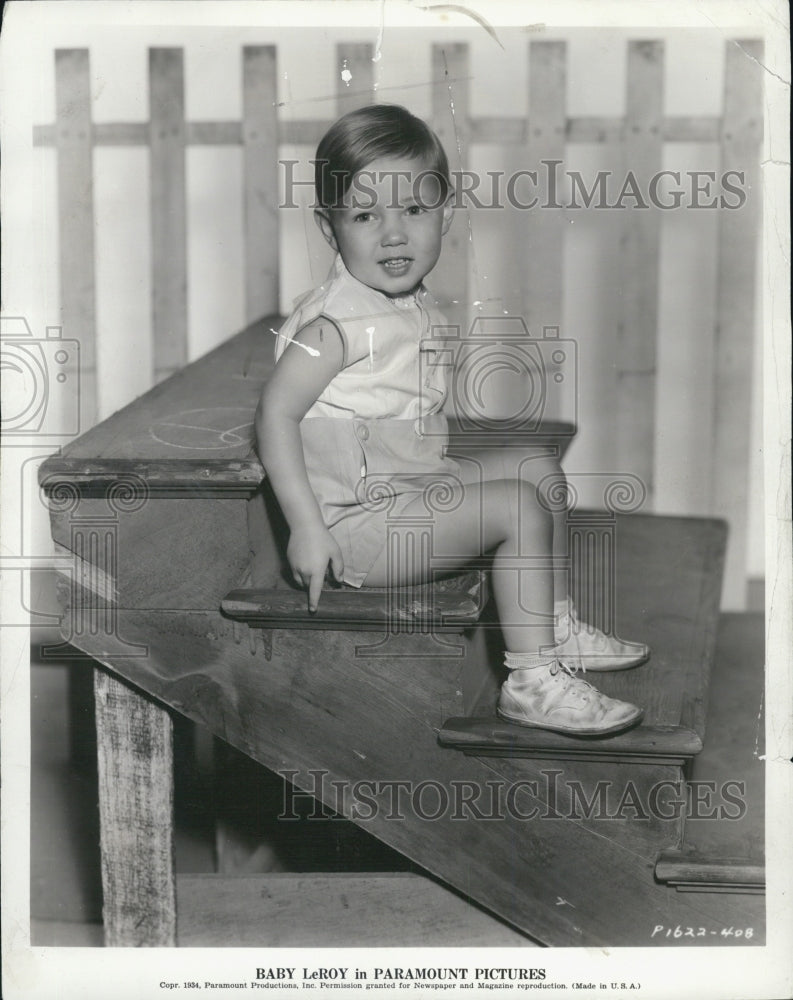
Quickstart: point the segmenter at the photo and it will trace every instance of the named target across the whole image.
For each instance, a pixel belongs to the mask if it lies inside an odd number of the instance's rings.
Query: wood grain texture
[[[151,191],[152,277],[152,314],[154,379],[159,382],[187,362],[187,324],[186,185],[183,60],[183,50],[174,48],[154,48],[149,50],[149,79]]]
[[[620,263],[623,290],[622,311],[617,332],[617,424],[616,435],[618,468],[640,476],[647,490],[648,502],[652,504],[655,442],[656,350],[658,306],[660,226],[660,210],[652,205],[637,206],[636,198],[628,194],[624,200]],[[628,44],[626,111],[622,164],[626,181],[632,174],[640,190],[662,167],[664,51],[663,43],[658,41],[633,41]]]
[[[474,144],[525,145],[531,123],[525,117],[507,116],[469,117],[470,142]],[[623,134],[624,120],[614,116],[567,116],[565,126],[568,143],[602,144],[618,142]],[[722,123],[719,116],[664,116],[662,129],[665,142],[714,143],[719,141]],[[236,121],[207,121],[186,121],[186,145],[191,146],[240,145],[243,141],[243,123]],[[96,123],[93,130],[94,146],[145,146],[148,142],[148,129],[145,123],[136,122]],[[280,144],[316,146],[332,123],[332,118],[283,121],[278,124],[278,140]],[[33,146],[42,148],[54,146],[56,142],[56,125],[34,125],[33,130]]]
[[[77,565],[82,571],[76,582],[96,596],[97,607],[178,609],[185,612],[218,609],[225,593],[243,575],[249,556],[246,528],[247,501],[243,498],[189,498],[165,499],[150,496],[130,511],[118,510],[102,498],[84,498],[76,509],[51,514],[52,536],[63,552],[70,551],[77,557]],[[169,551],[174,557],[162,558]]]
[[[468,123],[471,144],[513,145],[524,146],[532,124],[525,118],[491,115],[486,118],[470,116]],[[564,120],[567,141],[573,143],[618,143],[624,131],[624,120],[613,116],[571,115]],[[721,134],[721,118],[708,115],[665,115],[662,129],[665,142],[718,142]],[[188,146],[239,146],[243,141],[243,123],[234,121],[194,121],[185,123],[185,141]],[[94,126],[94,146],[144,146],[148,144],[148,128],[144,122],[100,122]],[[278,141],[284,145],[315,146],[333,123],[332,119],[305,118],[299,121],[287,121],[278,123]],[[33,145],[39,147],[55,146],[57,128],[52,125],[33,125]]]
[[[55,143],[57,149],[59,264],[61,319],[64,338],[78,340],[80,355],[71,357],[65,368],[67,378],[72,384],[79,383],[79,405],[80,427],[92,426],[96,419],[97,398],[96,345],[96,313],[93,163],[89,53],[87,49],[58,49],[55,53],[56,119]]]
[[[154,472],[153,487],[165,486],[167,465],[172,467],[174,484],[183,486],[190,477],[196,486],[227,474],[231,481],[249,482],[258,463],[254,453],[253,417],[263,383],[273,369],[274,333],[282,319],[275,315],[260,320],[137,399],[65,447],[56,462],[42,466],[41,482],[52,473],[57,476],[71,468],[81,477],[114,475],[120,468],[103,464],[110,461],[150,464]]]
[[[244,46],[243,51],[242,93],[243,109],[242,135],[244,180],[245,298],[245,315],[248,322],[277,311],[279,306],[278,130],[277,113],[277,59],[275,46]]]
[[[684,846],[703,857],[742,857],[762,866],[765,857],[766,769],[764,737],[765,637],[764,614],[721,614],[707,707],[707,737],[703,751],[694,761],[690,776],[692,783],[709,782],[738,794],[739,801],[728,806],[730,818],[729,822],[713,822],[713,810],[707,802],[697,815],[688,817],[685,827]],[[721,800],[717,798],[714,805],[721,806]]]
[[[477,624],[486,596],[483,580],[479,577],[472,583],[469,577],[457,577],[437,584],[393,589],[324,588],[316,613],[308,612],[306,591],[287,586],[276,589],[235,589],[226,595],[221,604],[224,615],[257,628],[278,628],[288,624],[292,628],[345,629],[407,629],[433,629],[452,628],[457,631]]]
[[[726,912],[694,894],[670,894],[654,881],[653,868],[658,852],[679,842],[678,822],[651,814],[637,819],[629,807],[622,815],[612,815],[623,795],[635,794],[646,809],[652,786],[681,781],[679,767],[575,762],[557,763],[470,757],[439,748],[435,736],[443,720],[460,708],[461,661],[442,649],[416,648],[415,637],[394,637],[387,655],[369,655],[367,633],[325,632],[320,649],[310,631],[278,631],[269,662],[220,616],[140,611],[120,614],[120,634],[136,642],[144,637],[150,650],[147,659],[130,659],[105,646],[103,661],[177,710],[208,726],[214,733],[362,825],[369,832],[522,931],[547,944],[652,944],[653,926],[673,920],[723,926]],[[512,787],[517,808],[494,823],[464,810],[454,819],[454,789],[468,789],[486,809],[491,794],[503,801]],[[587,798],[601,782],[608,790],[610,815],[573,817],[574,783]],[[394,782],[409,782],[402,820],[393,819]],[[374,782],[374,816],[354,792],[358,782]],[[754,916],[736,903],[728,919],[752,922]],[[448,807],[430,823],[426,813],[436,814],[445,797]],[[411,805],[419,786],[423,789],[419,811]]]
[[[602,781],[619,797],[631,783],[645,802],[658,782],[680,782],[680,768],[668,764],[541,761],[471,757],[441,748],[435,739],[446,718],[463,715],[472,666],[477,666],[484,648],[475,636],[452,637],[447,645],[437,635],[390,636],[386,644],[365,632],[324,632],[319,643],[314,632],[276,629],[269,661],[253,631],[223,618],[217,609],[232,567],[216,557],[197,558],[206,540],[237,533],[245,547],[245,501],[160,501],[175,519],[154,537],[145,519],[157,509],[152,501],[127,517],[118,554],[118,592],[137,595],[138,611],[121,602],[114,634],[83,634],[79,647],[155,697],[198,722],[274,771],[289,772],[290,780],[338,808],[333,779],[350,783],[340,811],[355,819],[352,789],[358,781],[380,782],[377,817],[359,822],[371,833],[518,928],[545,943],[651,944],[652,928],[667,916],[697,922],[723,920],[699,894],[676,894],[672,906],[652,877],[657,852],[680,842],[679,821],[656,816],[563,817],[573,802],[575,782],[588,799]],[[694,519],[654,519],[632,514],[617,532],[617,623],[627,636],[653,645],[655,684],[643,689],[660,725],[679,719],[684,692],[678,660],[699,657],[706,641],[681,627],[701,586],[702,561],[718,540],[719,532]],[[496,782],[502,788],[522,782],[521,812],[539,809],[541,816],[508,815],[494,824],[467,814],[455,820],[449,810],[432,823],[410,808],[401,822],[388,821],[388,782],[404,781],[450,796],[461,786],[482,795]],[[180,598],[181,576],[205,607],[168,604],[172,585]],[[553,773],[559,775],[554,795],[562,817],[541,819]],[[635,670],[632,677],[602,678],[637,698]],[[324,771],[326,786],[315,790],[311,771]],[[224,503],[241,506],[238,528]],[[739,908],[735,919],[751,919]]]
[[[765,888],[765,866],[751,859],[707,856],[690,851],[668,850],[661,853],[656,864],[655,873],[658,880],[673,885],[716,885],[731,886],[738,890],[742,887],[753,888]]]
[[[724,112],[721,142],[721,171],[741,171],[747,199],[739,210],[720,208],[719,225],[715,346],[715,381],[710,495],[713,513],[726,519],[731,526],[723,598],[728,607],[745,608],[746,560],[749,496],[749,469],[751,434],[751,398],[753,381],[755,314],[757,301],[756,246],[762,204],[759,163],[763,126],[762,41],[726,42],[725,53]]]
[[[577,737],[514,725],[491,716],[481,717],[462,717],[447,720],[439,734],[440,743],[470,753],[481,753],[522,756],[534,756],[559,760],[580,759],[618,762],[626,760],[680,764],[702,750],[702,743],[696,733],[682,727],[643,725],[606,739]]]
[[[172,726],[168,712],[105,671],[95,670],[95,686],[102,855],[103,913],[106,947],[145,947],[174,946],[176,939],[176,909],[173,840]]]
[[[430,879],[410,874],[370,874],[308,875],[287,873],[262,876],[182,876],[177,879],[180,947],[313,947],[321,939],[325,947],[536,947],[529,939]]]

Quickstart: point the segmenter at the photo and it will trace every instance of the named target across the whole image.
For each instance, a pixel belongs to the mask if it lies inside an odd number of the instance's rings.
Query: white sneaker
[[[559,615],[554,629],[556,645],[553,651],[554,655],[582,670],[596,672],[617,671],[635,667],[647,661],[650,656],[650,649],[646,644],[622,641],[578,619],[574,605],[569,601],[566,611]]]
[[[512,670],[506,682],[502,685],[497,710],[498,715],[508,721],[527,727],[545,729],[570,735],[594,736],[611,734],[622,731],[638,723],[643,718],[643,710],[632,704],[608,697],[575,675],[573,670],[557,659],[549,666]]]

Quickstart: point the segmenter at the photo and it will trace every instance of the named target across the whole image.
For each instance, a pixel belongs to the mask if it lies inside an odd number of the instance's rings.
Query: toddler
[[[453,211],[447,158],[438,139],[425,123],[399,106],[379,105],[356,110],[337,121],[321,141],[315,158],[316,223],[337,256],[327,282],[301,298],[277,337],[275,371],[263,390],[255,421],[259,454],[290,529],[287,557],[297,583],[307,589],[309,610],[315,612],[329,567],[336,580],[354,586],[397,586],[428,581],[438,565],[449,571],[486,554],[492,554],[492,585],[505,644],[508,675],[499,695],[498,713],[510,722],[572,734],[605,736],[640,722],[642,709],[606,696],[576,675],[577,669],[621,669],[646,659],[647,649],[622,643],[577,623],[567,599],[554,606],[554,574],[550,571],[554,524],[534,485],[562,475],[558,465],[538,451],[536,460],[522,465],[531,471],[532,483],[505,471],[498,454],[478,456],[474,473],[446,455],[445,370],[431,351],[432,327],[444,322],[422,281],[437,263]],[[386,528],[398,530],[399,516],[426,515],[425,491],[440,481],[452,490],[452,502],[432,514],[432,552],[397,562],[386,555]]]

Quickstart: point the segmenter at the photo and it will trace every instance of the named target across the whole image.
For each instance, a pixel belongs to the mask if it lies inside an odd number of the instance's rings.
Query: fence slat
[[[635,200],[628,196],[625,201],[620,261],[622,308],[617,334],[617,461],[619,470],[639,475],[647,489],[648,503],[652,502],[654,456],[660,220],[658,208],[634,208]],[[662,147],[664,49],[661,41],[635,41],[629,43],[623,170],[624,185],[632,173],[641,187],[661,169]]]
[[[526,158],[531,170],[537,170],[538,182],[536,194],[540,208],[531,213],[531,221],[524,226],[525,240],[523,248],[526,262],[523,310],[531,331],[537,335],[543,325],[560,326],[562,321],[564,213],[562,208],[542,207],[561,201],[562,193],[552,194],[548,181],[554,170],[542,167],[543,161],[563,161],[565,153],[566,109],[566,43],[559,41],[532,41],[529,45],[529,129]]]
[[[61,316],[64,338],[79,340],[79,371],[65,371],[71,385],[80,385],[80,425],[84,430],[96,421],[97,399],[96,372],[96,302],[94,236],[93,166],[89,52],[85,49],[62,49],[55,52],[57,165],[59,213],[59,253]]]
[[[762,137],[762,74],[763,44],[759,39],[725,43],[724,113],[721,146],[721,171],[743,171],[747,200],[739,210],[720,208],[715,343],[714,437],[712,451],[711,482],[712,513],[727,519],[730,529],[725,571],[723,598],[726,607],[745,608],[746,594],[745,587],[751,429],[751,401],[756,292],[756,260],[754,252],[761,210],[759,154]]]
[[[149,50],[151,202],[152,263],[152,314],[154,373],[155,381],[160,381],[187,362],[186,186],[183,62],[183,50],[174,48],[153,48]]]
[[[276,49],[273,45],[243,48],[243,105],[244,185],[245,281],[246,320],[250,322],[263,315],[277,312],[279,307],[279,250],[277,77]]]
[[[336,46],[336,109],[339,117],[357,108],[374,103],[374,47],[369,43],[341,43]]]
[[[468,167],[468,152],[470,144],[469,123],[469,52],[466,43],[433,44],[431,52],[432,81],[432,125],[446,152],[451,173]],[[473,250],[473,245],[469,240],[469,219],[465,207],[456,208],[452,225],[444,239],[444,247],[439,261],[429,278],[430,286],[442,305],[449,321],[466,329],[470,320],[469,305],[469,246]]]

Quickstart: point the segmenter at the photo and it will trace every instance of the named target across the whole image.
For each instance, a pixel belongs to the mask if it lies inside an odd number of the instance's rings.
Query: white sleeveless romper
[[[449,368],[446,352],[438,349],[438,327],[445,323],[430,293],[422,286],[415,294],[392,299],[353,278],[338,255],[327,282],[302,297],[277,336],[276,361],[292,338],[299,341],[299,331],[322,315],[331,320],[340,331],[344,347],[343,368],[311,406],[300,426],[308,477],[327,526],[344,555],[344,582],[359,588],[384,547],[389,524],[397,522],[405,506],[422,494],[429,500],[434,490],[445,491],[460,484],[460,466],[444,454],[448,443],[447,420],[441,410],[447,395],[446,375]]]

